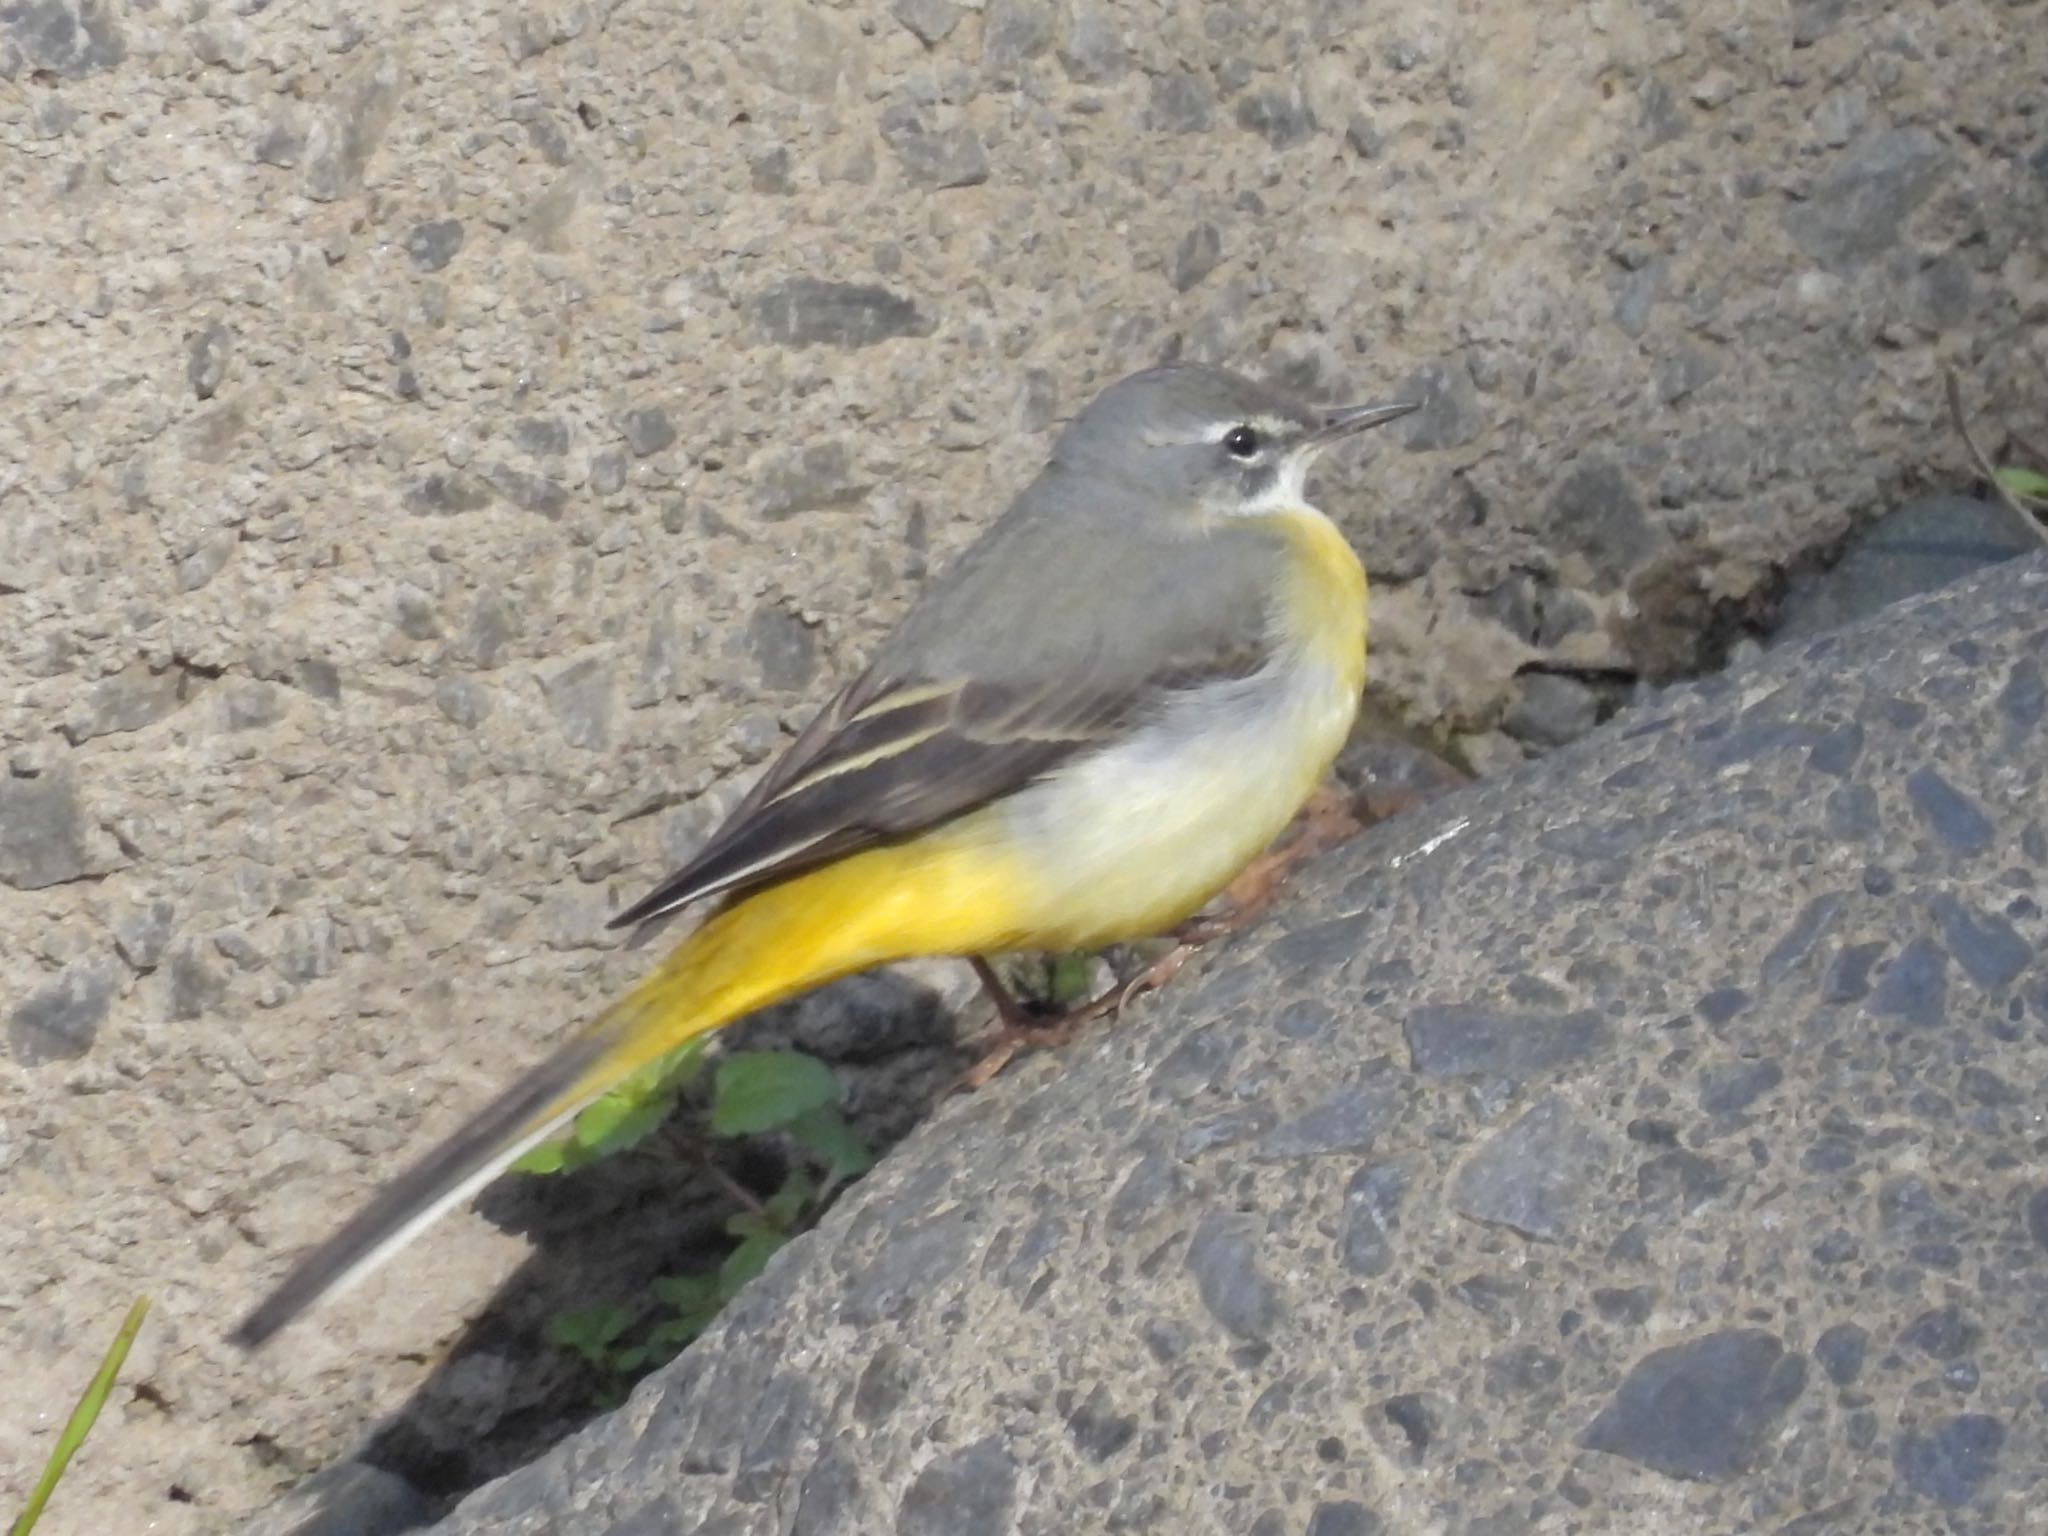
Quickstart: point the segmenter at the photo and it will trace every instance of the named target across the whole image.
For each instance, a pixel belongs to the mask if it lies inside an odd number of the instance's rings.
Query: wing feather
[[[911,679],[886,687],[865,676],[832,700],[691,861],[611,920],[614,927],[648,923],[708,896],[756,887],[874,844],[920,832],[1015,791],[1075,755],[1107,744],[1138,723],[1170,692],[1251,674],[1266,658],[1257,648],[1177,660],[1146,679],[1058,679],[1036,688],[969,680]]]

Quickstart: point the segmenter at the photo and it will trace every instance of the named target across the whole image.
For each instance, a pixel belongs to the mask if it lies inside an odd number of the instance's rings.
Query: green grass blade
[[[11,1529],[11,1536],[28,1536],[73,1457],[95,1424],[148,1310],[148,1297],[137,1298],[106,1352],[97,1371],[68,1420],[25,1507]]]

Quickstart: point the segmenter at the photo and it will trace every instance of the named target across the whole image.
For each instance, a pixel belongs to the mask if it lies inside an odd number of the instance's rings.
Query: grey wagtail
[[[1254,381],[1216,368],[1178,364],[1143,371],[1106,389],[1064,429],[1040,475],[909,611],[861,674],[830,700],[691,861],[613,921],[643,925],[710,896],[723,900],[638,986],[528,1072],[300,1261],[232,1337],[256,1346],[321,1297],[362,1276],[609,1088],[690,1038],[816,985],[911,956],[1084,949],[1163,932],[1194,913],[1274,840],[1312,793],[1351,730],[1365,677],[1366,581],[1360,562],[1333,524],[1305,501],[1304,480],[1315,456],[1341,439],[1413,411],[1408,403],[1315,412]]]

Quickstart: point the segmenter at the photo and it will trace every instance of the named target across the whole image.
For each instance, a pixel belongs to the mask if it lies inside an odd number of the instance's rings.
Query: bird
[[[693,1037],[836,978],[909,957],[1082,950],[1165,932],[1200,909],[1277,838],[1315,790],[1352,729],[1365,679],[1367,575],[1345,536],[1305,495],[1310,465],[1332,445],[1417,409],[1408,402],[1319,410],[1238,372],[1184,361],[1151,367],[1108,385],[1061,429],[1038,476],[914,601],[859,674],[831,697],[692,858],[611,921],[645,930],[700,902],[716,905],[643,979],[388,1184],[291,1269],[230,1336],[253,1349],[320,1300],[361,1279],[609,1088]]]

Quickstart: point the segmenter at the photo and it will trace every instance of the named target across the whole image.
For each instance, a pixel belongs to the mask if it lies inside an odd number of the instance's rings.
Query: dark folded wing
[[[614,927],[648,922],[704,897],[765,884],[871,845],[935,826],[1021,787],[1076,754],[1109,743],[1144,719],[1166,693],[1252,673],[1264,662],[1262,644],[1184,658],[1139,677],[1114,664],[1096,674],[1047,680],[1042,684],[979,680],[885,680],[870,673],[836,696],[768,772],[692,861],[611,920]]]

